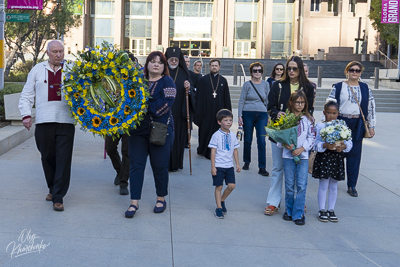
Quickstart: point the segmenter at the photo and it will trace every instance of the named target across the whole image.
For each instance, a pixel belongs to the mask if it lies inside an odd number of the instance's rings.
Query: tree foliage
[[[371,5],[369,17],[372,22],[373,27],[377,30],[378,30],[380,34],[380,38],[384,40],[389,44],[392,44],[393,46],[398,47],[399,37],[399,24],[389,24],[381,23],[382,0],[371,0]]]
[[[25,62],[24,54],[29,53],[33,55],[33,66],[41,60],[43,60],[46,40],[58,39],[72,28],[80,26],[81,22],[80,16],[74,14],[74,1],[62,0],[43,0],[43,10],[8,10],[7,13],[30,13],[30,23],[10,22],[5,22],[5,41],[7,48],[10,52],[7,57],[7,62],[5,72],[6,77],[18,58]]]

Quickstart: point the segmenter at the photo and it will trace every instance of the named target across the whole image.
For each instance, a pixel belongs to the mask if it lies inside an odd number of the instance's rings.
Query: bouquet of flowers
[[[326,123],[324,128],[320,130],[320,135],[323,141],[330,144],[335,144],[339,147],[341,143],[346,140],[350,140],[352,139],[351,135],[351,131],[343,120],[333,120],[331,121]]]
[[[65,98],[76,121],[81,124],[81,129],[85,131],[89,131],[102,136],[118,136],[128,132],[129,135],[129,130],[137,127],[147,110],[147,103],[149,96],[144,78],[143,72],[135,63],[131,61],[127,53],[118,49],[109,43],[103,42],[102,47],[98,46],[94,48],[87,47],[84,51],[78,53],[77,58],[72,67],[65,71],[63,87],[62,88]]]
[[[293,150],[295,150],[297,146],[297,141],[298,125],[301,118],[300,114],[297,116],[292,113],[289,113],[289,110],[286,110],[286,114],[280,116],[280,118],[275,121],[271,121],[265,128],[268,135],[277,142],[284,144],[294,144]],[[300,163],[300,158],[296,155],[293,160],[297,163]]]

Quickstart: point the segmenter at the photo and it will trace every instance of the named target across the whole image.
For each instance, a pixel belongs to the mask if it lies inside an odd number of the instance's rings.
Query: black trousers
[[[105,141],[105,149],[108,155],[111,160],[113,167],[116,171],[120,179],[120,187],[128,187],[129,171],[129,155],[128,150],[129,152],[128,141],[128,135],[124,134],[118,138],[116,136],[114,139],[110,136],[106,136]],[[122,145],[121,149],[122,155],[122,162],[120,155],[118,151],[118,144],[122,138]]]
[[[75,130],[75,126],[73,124],[61,123],[45,123],[41,124],[36,124],[35,137],[37,147],[41,154],[41,160],[47,184],[49,191],[52,195],[52,199],[53,203],[63,203],[63,199],[67,192],[69,187],[70,181],[71,165]]]

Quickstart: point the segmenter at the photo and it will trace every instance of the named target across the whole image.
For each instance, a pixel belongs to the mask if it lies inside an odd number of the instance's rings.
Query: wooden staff
[[[186,103],[187,119],[188,137],[189,155],[190,171],[190,175],[192,175],[192,171],[191,156],[191,143],[190,126],[190,122],[189,105],[189,91],[190,87],[186,87]]]

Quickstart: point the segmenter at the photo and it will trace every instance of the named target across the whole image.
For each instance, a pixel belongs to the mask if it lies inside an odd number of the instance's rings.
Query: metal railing
[[[384,56],[385,59],[384,60],[385,63],[384,64],[385,68],[387,68],[387,61],[389,60],[391,63],[392,64],[391,67],[391,69],[394,64],[397,68],[398,64],[397,64],[392,60],[388,57],[386,57],[388,56],[381,51],[379,50],[377,51],[381,54],[380,55]]]
[[[243,73],[243,77],[244,79],[243,84],[246,80],[246,75],[244,69],[243,64],[240,64],[241,69]],[[240,85],[241,83],[241,74],[240,76]]]

